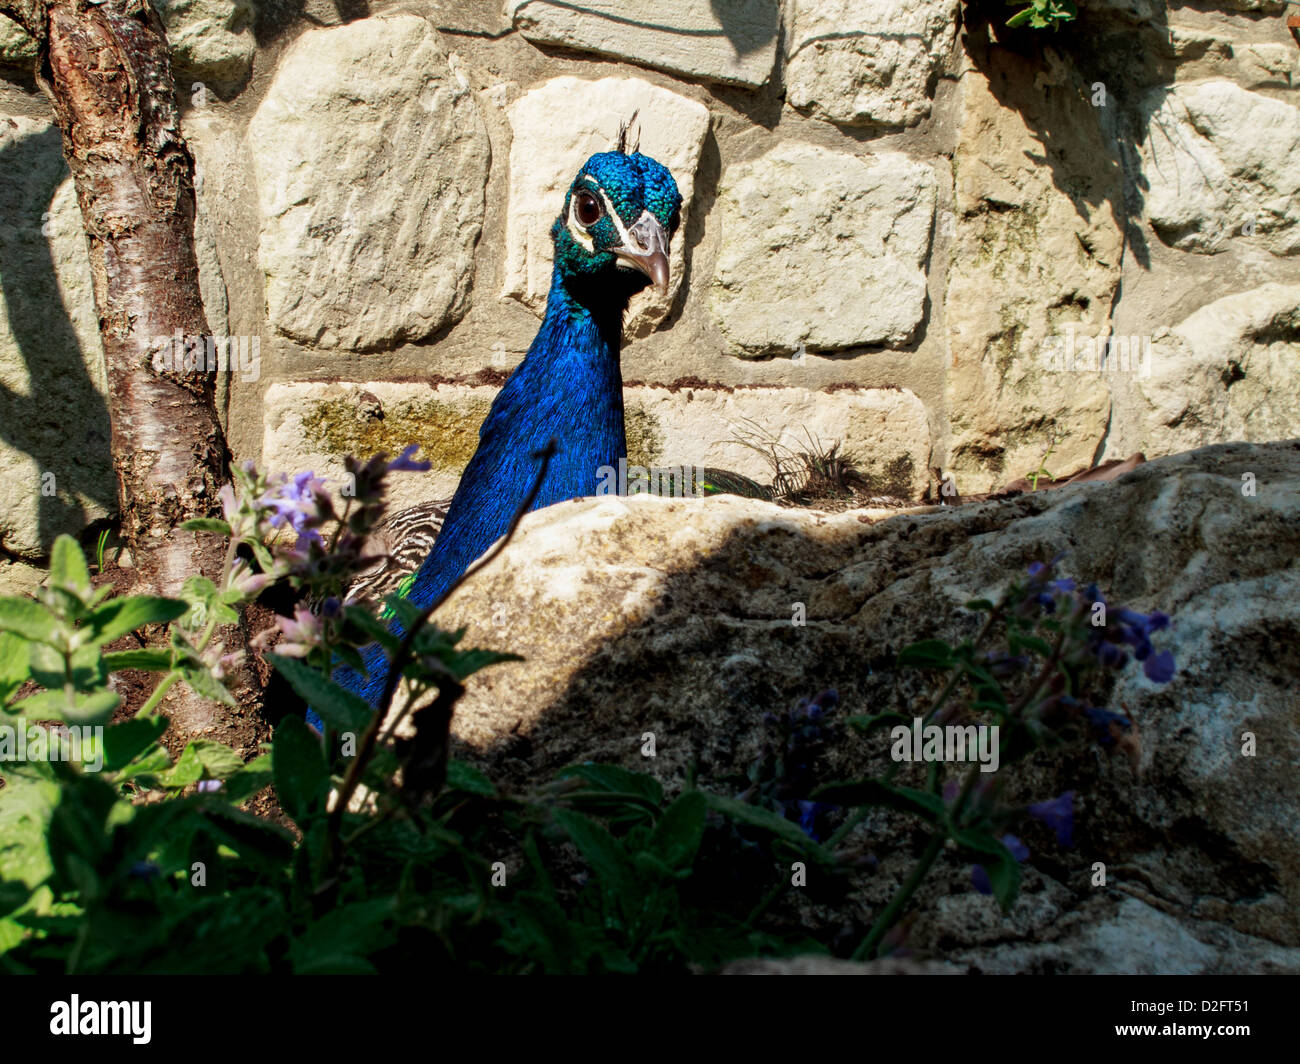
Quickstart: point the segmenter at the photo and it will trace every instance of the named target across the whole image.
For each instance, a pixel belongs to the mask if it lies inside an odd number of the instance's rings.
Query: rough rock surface
[[[1008,917],[970,888],[969,867],[950,858],[923,891],[925,910],[910,939],[921,948],[986,971],[1300,971],[1300,788],[1293,769],[1300,747],[1294,677],[1300,665],[1300,441],[1262,445],[1221,445],[1148,463],[1117,481],[889,517],[862,511],[830,515],[727,497],[706,500],[606,499],[564,504],[531,516],[498,559],[451,599],[438,620],[449,627],[468,625],[467,644],[514,650],[527,659],[475,676],[453,722],[458,736],[496,762],[495,772],[535,781],[573,761],[610,761],[649,771],[678,786],[694,764],[702,784],[744,768],[759,748],[762,716],[824,687],[838,687],[844,713],[909,711],[933,691],[922,675],[894,668],[897,651],[916,639],[970,635],[978,621],[961,604],[972,597],[995,595],[1030,562],[1066,551],[1068,572],[1099,584],[1111,600],[1170,612],[1174,628],[1163,634],[1179,665],[1173,683],[1157,687],[1132,668],[1119,676],[1111,698],[1139,723],[1143,748],[1138,766],[1091,748],[1070,759],[1042,755],[1014,773],[1013,800],[1036,801],[1072,789],[1078,793],[1074,849],[1061,850],[1049,831],[1028,826],[1024,892]],[[882,863],[861,894],[869,909],[883,904],[912,863],[917,840],[908,826],[885,818],[863,837]],[[887,743],[848,737],[834,754],[833,779],[885,762]],[[1106,887],[1090,886],[1095,861],[1107,865]],[[656,735],[656,758],[640,756],[646,731]],[[792,608],[805,603],[807,626],[792,625]],[[1256,736],[1256,757],[1242,753],[1247,730]],[[1255,494],[1242,494],[1245,473],[1254,475]]]
[[[241,87],[248,80],[257,46],[253,30],[256,14],[252,0],[158,0],[155,4],[162,19],[171,49],[176,79],[182,95],[189,95],[197,88],[192,83],[197,81],[223,94],[229,93]]]
[[[36,45],[32,38],[13,21],[6,16],[0,15],[0,64],[30,65],[37,55]]]
[[[550,0],[507,0],[506,9],[516,27],[528,41],[610,56],[704,80],[752,86],[766,84],[773,70],[780,19],[778,0],[682,0],[652,9],[637,0],[588,0],[582,6]]]
[[[746,356],[793,352],[802,345],[811,350],[831,350],[875,344],[907,344],[924,317],[926,290],[925,262],[929,251],[936,196],[936,179],[930,167],[897,153],[879,153],[863,158],[808,144],[788,143],[724,173],[721,192],[723,240],[711,292],[712,311],[725,338]]]
[[[1147,183],[1146,212],[1160,239],[1180,249],[1206,253],[1220,252],[1231,238],[1257,239],[1275,255],[1291,255],[1300,252],[1300,108],[1272,97],[1250,92],[1229,81],[1211,81],[1154,90],[1142,102],[1141,113],[1146,125],[1141,153],[1143,175]]]
[[[797,0],[790,6],[790,25],[785,75],[789,104],[814,116],[843,125],[913,126],[929,115],[936,78],[953,45],[957,26],[958,0]]]
[[[510,190],[502,296],[518,299],[540,315],[552,280],[553,250],[550,229],[563,206],[566,193],[579,168],[591,154],[611,150],[617,141],[620,124],[638,118],[630,133],[643,151],[671,170],[683,199],[682,221],[669,249],[674,268],[666,299],[651,290],[633,298],[625,327],[625,336],[634,337],[650,332],[664,319],[681,285],[683,257],[697,169],[710,120],[705,106],[638,78],[608,78],[592,81],[566,76],[550,80],[513,103],[508,112],[512,135],[510,158]]]
[[[1154,453],[1173,453],[1224,438],[1256,442],[1284,438],[1296,431],[1300,417],[1300,285],[1269,284],[1206,304],[1170,331],[1165,330],[1153,337],[1149,376],[1141,375],[1134,381],[1142,403],[1132,419],[1146,429],[1135,445]]]
[[[248,138],[255,166],[261,219],[259,251],[270,323],[291,339],[322,348],[372,350],[425,339],[459,319],[468,305],[473,274],[473,252],[482,227],[489,144],[468,84],[455,74],[427,20],[400,14],[307,33],[296,40],[277,68],[275,79],[249,125]]]
[[[681,389],[645,387],[627,388],[625,402],[630,462],[644,465],[679,464],[720,467],[769,484],[774,477],[770,462],[750,444],[774,443],[784,456],[840,444],[839,453],[854,457],[854,469],[868,479],[871,493],[919,500],[927,487],[931,440],[924,406],[913,393],[899,389],[842,389],[828,394],[791,386],[783,389],[687,389],[684,403]]]
[[[6,551],[30,558],[40,557],[61,532],[75,533],[115,509],[114,480],[109,459],[109,425],[104,392],[103,355],[95,312],[90,267],[79,207],[63,160],[59,132],[50,124],[19,118],[0,143],[5,172],[14,178],[0,183],[0,333],[0,481],[4,486],[4,504],[0,508],[0,543]]]
[[[1049,72],[1032,71],[1026,61],[1005,52],[989,56],[987,70],[969,69],[961,78],[962,126],[954,163],[957,218],[945,307],[951,359],[947,380],[950,426],[949,466],[961,492],[982,492],[1036,470],[1054,435],[1053,461],[1063,469],[1088,467],[1104,436],[1110,413],[1110,386],[1101,372],[1064,366],[1063,347],[1071,331],[1090,338],[1109,334],[1109,317],[1121,270],[1123,195],[1118,164],[1098,165],[1098,160],[1116,157],[1117,149],[1104,134],[1078,74],[1059,64]]]
[[[828,394],[799,389],[675,389],[641,386],[624,389],[630,465],[714,466],[770,484],[773,470],[761,453],[739,441],[760,430],[788,455],[819,444],[841,443],[841,453],[857,457],[856,469],[867,478],[872,492],[917,499],[925,492],[931,441],[925,411],[916,396],[903,390],[845,389]],[[434,467],[425,475],[396,477],[391,485],[390,504],[395,509],[451,495],[478,443],[478,431],[497,390],[483,385],[390,383],[334,384],[275,383],[267,389],[262,451],[267,469],[289,473],[310,470],[341,484],[345,454],[368,455],[382,451],[393,455],[415,442]]]

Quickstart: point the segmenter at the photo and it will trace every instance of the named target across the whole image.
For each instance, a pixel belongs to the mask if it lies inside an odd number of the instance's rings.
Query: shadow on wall
[[[264,48],[272,44],[300,21],[304,21],[314,27],[319,27],[349,23],[369,16],[371,12],[368,0],[319,0],[318,4],[310,0],[256,0],[256,16],[253,27],[255,40],[259,48]],[[323,13],[332,8],[337,18],[327,20],[309,8],[316,8]]]
[[[37,500],[39,544],[47,550],[59,532],[80,530],[89,520],[78,495],[111,512],[116,508],[115,482],[111,473],[110,426],[106,402],[88,373],[78,336],[62,302],[50,242],[41,229],[57,188],[66,177],[60,132],[52,127],[40,135],[8,139],[0,153],[0,217],[7,223],[0,231],[0,289],[14,341],[29,383],[26,395],[0,383],[0,443],[31,457],[38,470],[32,484],[6,484],[7,497],[25,505],[32,496]],[[54,473],[54,493],[42,491],[42,474]]]
[[[1147,237],[1143,226],[1138,154],[1135,147],[1138,101],[1152,88],[1173,83],[1176,64],[1169,50],[1167,12],[1162,4],[1142,26],[1108,21],[1094,9],[1087,9],[1057,32],[1005,27],[1009,10],[1001,0],[967,0],[963,7],[964,45],[973,66],[986,76],[991,92],[1001,105],[1017,112],[1043,148],[1042,155],[1029,158],[1050,170],[1055,187],[1070,199],[1083,220],[1100,208],[1108,209],[1125,238],[1125,247],[1144,269],[1150,265]],[[1094,103],[1099,83],[1104,93],[1105,106]],[[1080,149],[1092,151],[1085,161],[1076,156]],[[990,26],[996,26],[996,43],[991,39]]]

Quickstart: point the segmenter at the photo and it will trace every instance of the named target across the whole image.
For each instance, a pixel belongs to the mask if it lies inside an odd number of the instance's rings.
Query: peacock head
[[[666,293],[670,276],[669,243],[680,222],[681,195],[669,170],[657,161],[637,151],[616,150],[592,155],[578,172],[567,194],[563,211],[552,228],[557,268],[564,278],[607,282],[619,293],[629,297],[652,283]]]

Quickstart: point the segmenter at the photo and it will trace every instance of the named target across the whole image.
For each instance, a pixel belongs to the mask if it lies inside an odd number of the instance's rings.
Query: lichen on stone
[[[412,443],[420,444],[419,458],[432,462],[433,470],[459,472],[467,465],[479,442],[479,429],[490,408],[490,401],[485,398],[411,400],[393,405],[378,416],[360,411],[353,395],[317,401],[303,417],[302,423],[310,440],[329,453],[340,455],[350,454],[364,459],[381,452],[395,456]]]
[[[629,466],[640,466],[647,469],[661,460],[664,443],[660,422],[654,414],[642,408],[629,407],[625,411],[625,420],[628,460]]]

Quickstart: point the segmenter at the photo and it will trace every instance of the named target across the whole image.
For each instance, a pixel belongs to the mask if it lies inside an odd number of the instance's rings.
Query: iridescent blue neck
[[[626,452],[620,354],[622,317],[637,282],[617,271],[576,278],[562,276],[557,268],[541,326],[526,355],[497,396],[481,428],[479,446],[465,470],[433,549],[419,570],[407,598],[422,609],[436,600],[507,531],[510,522],[525,500],[540,468],[536,453],[552,438],[558,445],[531,510],[595,493],[603,467],[616,468]],[[336,679],[374,703],[382,690],[384,670],[376,647],[368,647],[364,653],[371,674],[365,678],[347,668],[337,670]]]

